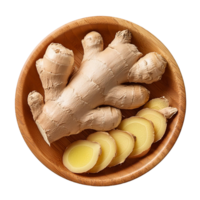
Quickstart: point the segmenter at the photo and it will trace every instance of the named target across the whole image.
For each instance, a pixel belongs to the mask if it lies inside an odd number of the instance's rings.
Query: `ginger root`
[[[74,57],[73,52],[69,50],[60,44],[53,43],[49,45],[45,53],[44,57],[36,62],[36,67],[44,89],[45,94],[44,103],[42,95],[35,91],[31,92],[28,96],[28,102],[35,121],[45,141],[49,144],[65,136],[77,134],[86,129],[92,129],[102,131],[110,130],[116,128],[120,123],[122,118],[120,109],[132,109],[137,108],[145,104],[149,98],[149,92],[145,87],[138,85],[122,85],[127,82],[144,83],[150,84],[154,82],[160,80],[165,70],[167,63],[163,57],[155,52],[149,53],[142,58],[142,54],[135,45],[131,44],[131,33],[127,30],[117,32],[114,39],[107,48],[103,51],[103,40],[100,34],[94,31],[87,34],[82,41],[84,52],[84,56],[80,68],[69,81],[69,78],[73,71]],[[103,105],[105,107],[98,107]]]

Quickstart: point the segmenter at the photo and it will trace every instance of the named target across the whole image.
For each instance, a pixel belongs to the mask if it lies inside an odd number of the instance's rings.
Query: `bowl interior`
[[[174,144],[180,132],[185,114],[185,94],[184,85],[180,71],[173,57],[163,44],[156,38],[146,30],[130,22],[112,17],[92,17],[75,21],[65,25],[55,31],[48,36],[37,46],[28,59],[21,73],[18,84],[16,94],[16,113],[19,126],[22,134],[28,146],[40,161],[50,169],[59,175],[70,180],[81,183],[91,185],[110,185],[122,183],[134,179],[148,171],[161,161],[170,150]],[[144,55],[150,52],[158,52],[168,61],[168,65],[161,81],[148,85],[142,84],[150,90],[151,94],[150,98],[152,98],[164,96],[169,99],[170,106],[178,108],[179,111],[177,115],[168,121],[168,125],[166,133],[163,139],[153,145],[149,153],[145,156],[139,159],[128,159],[122,164],[112,168],[108,168],[96,174],[73,174],[64,167],[62,163],[62,155],[67,145],[76,140],[81,139],[85,139],[94,130],[86,130],[79,134],[63,138],[56,142],[52,143],[50,147],[46,144],[38,130],[34,121],[27,102],[27,97],[30,91],[36,90],[44,95],[42,85],[36,70],[35,63],[37,59],[42,58],[48,45],[52,42],[60,43],[74,52],[75,58],[75,65],[79,68],[83,55],[83,50],[81,41],[86,34],[91,31],[97,31],[102,35],[105,48],[112,41],[117,31],[127,29],[132,32],[132,41]],[[134,115],[137,110],[122,110],[123,117],[126,118]]]

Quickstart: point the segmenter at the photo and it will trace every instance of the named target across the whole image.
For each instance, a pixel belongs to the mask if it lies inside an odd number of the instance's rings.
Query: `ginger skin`
[[[122,85],[123,83],[130,82],[145,83],[149,84],[159,80],[164,72],[167,63],[162,56],[154,52],[147,54],[142,59],[142,53],[138,51],[137,46],[130,44],[131,38],[131,33],[127,30],[117,32],[114,39],[107,48],[103,51],[103,40],[100,34],[93,31],[86,35],[82,42],[84,50],[84,56],[79,70],[73,75],[72,79],[68,82],[73,70],[74,59],[73,52],[64,47],[60,44],[53,43],[49,45],[43,58],[36,61],[36,67],[42,83],[45,93],[44,104],[42,95],[33,90],[28,96],[28,102],[35,121],[45,141],[49,144],[63,137],[79,133],[85,129],[94,129],[98,131],[107,131],[116,128],[119,124],[122,118],[120,109],[132,109],[137,108],[145,104],[149,98],[149,92],[145,87],[138,85]],[[98,107],[104,105],[104,107]]]
[[[164,108],[158,111],[160,112],[160,113],[164,115],[166,119],[169,119],[173,117],[178,111],[178,109],[173,107],[168,107]]]

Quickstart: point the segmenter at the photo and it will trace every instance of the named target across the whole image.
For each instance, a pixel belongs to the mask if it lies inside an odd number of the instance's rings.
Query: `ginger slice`
[[[117,153],[115,157],[113,159],[109,165],[109,167],[115,166],[124,162],[125,160],[131,153],[132,152],[135,145],[135,139],[133,135],[127,132],[120,130],[113,130],[109,132],[110,134],[114,139],[116,143],[117,147]]]
[[[152,144],[154,141],[154,136],[155,138],[153,123],[145,118],[139,117],[134,116],[123,120],[119,126],[118,128],[122,130],[126,131],[133,134],[136,138],[135,146],[132,152],[129,156],[129,158],[132,158],[141,157],[148,153]]]
[[[136,114],[136,116],[141,117],[142,117],[151,121],[152,121],[152,122],[154,126],[155,133],[155,137],[154,142],[156,142],[160,140],[163,136],[165,133],[167,125],[167,120],[165,116],[161,113],[158,111],[152,109],[146,108],[145,108],[141,110]]]
[[[157,110],[162,114],[166,117],[165,118],[169,119],[177,113],[178,109],[173,107],[169,107],[169,103],[168,98],[167,100],[164,96],[162,97],[153,99],[148,102],[144,105],[144,108],[148,108],[152,109]]]
[[[168,99],[167,99],[163,96],[164,97],[156,98],[155,98],[151,100],[144,105],[144,108],[148,108],[156,110],[160,110],[164,108],[169,107],[169,103]]]
[[[87,140],[94,142],[96,142],[100,144],[102,152],[97,162],[94,167],[90,170],[87,172],[92,173],[96,173],[102,170],[107,167],[115,156],[117,151],[117,147],[114,139],[106,132],[96,132],[88,136]]]
[[[101,153],[101,149],[100,144],[85,140],[79,140],[70,144],[66,149],[63,155],[63,162],[64,166],[72,172],[77,173],[83,173],[88,171],[92,168],[93,168],[97,161]]]

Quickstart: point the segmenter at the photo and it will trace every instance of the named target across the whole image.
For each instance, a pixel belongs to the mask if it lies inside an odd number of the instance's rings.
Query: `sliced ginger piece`
[[[168,99],[167,99],[163,96],[164,97],[156,98],[155,98],[151,100],[144,105],[144,108],[148,108],[156,110],[160,110],[169,106],[169,102]]]
[[[107,167],[115,156],[117,151],[117,147],[114,139],[106,132],[96,132],[88,136],[87,140],[94,142],[96,142],[100,144],[102,152],[97,162],[94,167],[90,170],[87,172],[92,173],[96,173],[102,170]]]
[[[97,161],[101,153],[101,149],[100,144],[85,140],[79,140],[70,144],[66,149],[63,155],[63,162],[64,166],[72,172],[77,173],[83,173],[88,171],[92,168],[93,168]]]
[[[162,114],[166,117],[165,118],[169,119],[176,114],[178,110],[176,109],[178,108],[170,107],[169,108],[169,103],[168,98],[167,100],[164,96],[162,97],[153,99],[148,102],[144,105],[144,108],[148,108],[152,109],[157,110]]]
[[[167,124],[167,120],[165,116],[161,113],[158,111],[152,109],[146,108],[141,110],[136,114],[136,116],[142,117],[151,121],[152,121],[152,122],[154,126],[155,134],[155,138],[154,142],[156,142],[160,140],[164,135],[166,130]]]
[[[125,160],[131,153],[132,152],[135,145],[135,139],[133,135],[127,132],[120,130],[113,130],[109,132],[110,134],[114,139],[116,143],[117,147],[117,153],[115,157],[113,159],[109,165],[109,167],[115,166],[124,162]]]
[[[135,146],[132,152],[129,156],[129,158],[134,158],[141,157],[148,153],[152,144],[154,141],[154,136],[155,138],[154,131],[155,133],[154,128],[152,122],[144,118],[135,116],[123,120],[119,126],[118,128],[122,130],[126,131],[133,134],[136,138]]]

